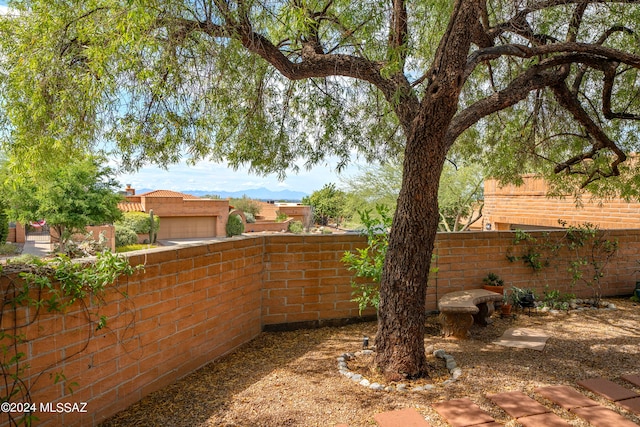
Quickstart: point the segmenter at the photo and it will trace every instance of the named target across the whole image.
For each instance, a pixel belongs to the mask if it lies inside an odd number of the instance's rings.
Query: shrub
[[[260,213],[261,207],[260,203],[258,201],[251,199],[246,195],[241,198],[234,198],[230,200],[230,204],[236,209],[243,211],[245,214],[250,214],[254,216]]]
[[[242,234],[244,231],[244,225],[240,216],[238,215],[230,215],[227,222],[226,229],[227,237],[230,237]]]
[[[118,247],[136,244],[138,241],[138,237],[136,232],[132,228],[122,225],[116,224],[115,229],[116,247]]]
[[[287,214],[280,211],[277,211],[276,214],[276,222],[283,222],[287,220],[288,219],[288,215]]]
[[[125,212],[121,221],[116,222],[116,226],[120,225],[121,226],[128,228],[132,230],[137,234],[148,234],[150,230],[151,222],[150,216],[148,213],[140,212]],[[154,231],[157,233],[160,224],[160,220],[158,216],[154,216]]]
[[[247,224],[248,223],[255,223],[256,221],[255,216],[253,214],[245,212],[245,216]]]
[[[303,223],[300,221],[291,221],[289,224],[288,229],[291,233],[298,234],[302,233],[304,229]]]
[[[17,245],[8,242],[4,243],[5,242],[0,242],[0,255],[10,255],[19,254],[21,250],[21,247]]]
[[[7,241],[9,234],[9,224],[7,216],[2,208],[1,204],[0,207],[0,244],[4,243]]]

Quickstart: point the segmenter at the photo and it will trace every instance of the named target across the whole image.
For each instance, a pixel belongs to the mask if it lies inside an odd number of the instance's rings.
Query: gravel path
[[[486,394],[508,391],[521,391],[533,397],[533,388],[563,384],[575,387],[578,380],[601,376],[614,380],[625,374],[640,373],[640,305],[625,299],[610,299],[617,308],[554,314],[543,313],[519,314],[513,320],[494,316],[494,323],[486,328],[472,327],[472,340],[441,339],[436,316],[428,319],[425,345],[443,349],[453,356],[463,372],[458,380],[450,384],[442,384],[449,376],[440,359],[434,358],[433,388],[417,392],[377,391],[362,387],[339,373],[336,360],[341,354],[361,350],[363,336],[375,337],[376,323],[366,323],[342,327],[279,333],[265,333],[233,353],[200,369],[172,385],[151,395],[104,422],[102,426],[266,426],[332,426],[338,423],[347,423],[352,427],[372,426],[374,413],[409,407],[416,408],[435,427],[447,426],[431,407],[431,403],[463,397],[470,398],[499,422],[511,427],[518,425],[487,399]],[[526,327],[545,331],[550,337],[544,351],[504,347],[492,344],[507,328]],[[558,410],[559,414],[575,427],[587,426],[586,422]],[[597,396],[584,392],[590,397],[611,409],[616,408]],[[367,376],[367,367],[363,364],[358,368]],[[636,422],[640,424],[638,417],[631,417]]]

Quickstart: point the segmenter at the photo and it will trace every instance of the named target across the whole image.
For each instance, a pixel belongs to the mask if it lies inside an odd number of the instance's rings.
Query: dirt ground
[[[567,385],[575,387],[578,380],[602,376],[617,381],[621,375],[640,373],[640,305],[625,299],[607,299],[617,305],[617,310],[604,309],[555,314],[518,313],[516,317],[504,319],[494,314],[494,323],[485,328],[473,326],[471,340],[442,339],[437,317],[429,317],[425,342],[452,355],[464,373],[454,384],[442,385],[447,376],[442,360],[433,358],[435,390],[415,392],[386,392],[366,389],[338,373],[336,358],[345,352],[355,352],[362,348],[362,336],[375,337],[376,323],[364,323],[342,327],[262,334],[251,342],[223,358],[209,364],[172,385],[152,394],[103,423],[103,427],[114,426],[331,426],[344,422],[353,427],[372,426],[374,413],[409,407],[417,409],[435,427],[447,425],[431,407],[431,403],[458,398],[467,397],[508,427],[519,425],[486,398],[487,394],[509,391],[521,391],[537,399],[534,388],[550,385]],[[541,330],[550,336],[544,351],[504,347],[491,343],[510,327],[526,327]],[[566,411],[544,402],[573,426],[582,427],[588,424]],[[588,396],[640,424],[639,418],[615,407],[605,400],[581,389]],[[361,370],[366,377],[367,367],[362,364]]]

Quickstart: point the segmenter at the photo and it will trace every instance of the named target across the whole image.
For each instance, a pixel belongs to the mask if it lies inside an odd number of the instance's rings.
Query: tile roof
[[[179,197],[183,199],[199,199],[199,197],[169,190],[156,190],[138,195],[141,197]]]
[[[118,204],[118,209],[119,209],[123,212],[144,212],[144,210],[141,203],[137,202],[132,202],[126,201]]]

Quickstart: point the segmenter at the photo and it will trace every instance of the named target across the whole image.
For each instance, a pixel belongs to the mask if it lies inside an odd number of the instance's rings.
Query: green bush
[[[289,224],[288,229],[291,233],[298,234],[302,233],[304,229],[304,227],[301,221],[291,221]]]
[[[140,212],[125,212],[121,221],[116,222],[115,226],[122,226],[128,228],[132,230],[138,234],[148,234],[150,230],[151,222],[150,216],[148,213]],[[160,219],[158,216],[154,216],[154,230],[157,234],[160,224]]]
[[[7,242],[6,243],[2,242],[0,242],[0,255],[12,255],[19,254],[21,249],[20,246]]]
[[[115,231],[116,247],[120,247],[130,245],[137,244],[138,240],[137,233],[131,228],[123,225],[115,224]]]
[[[230,237],[242,234],[244,231],[244,225],[240,216],[235,214],[229,216],[227,223],[226,228],[227,237]]]
[[[1,204],[0,205],[0,244],[7,242],[7,241],[9,234],[9,224],[7,216],[4,211]]]
[[[260,203],[258,201],[251,199],[244,194],[242,198],[232,198],[229,203],[236,209],[240,210],[246,214],[250,214],[254,216],[260,213],[261,207]]]

